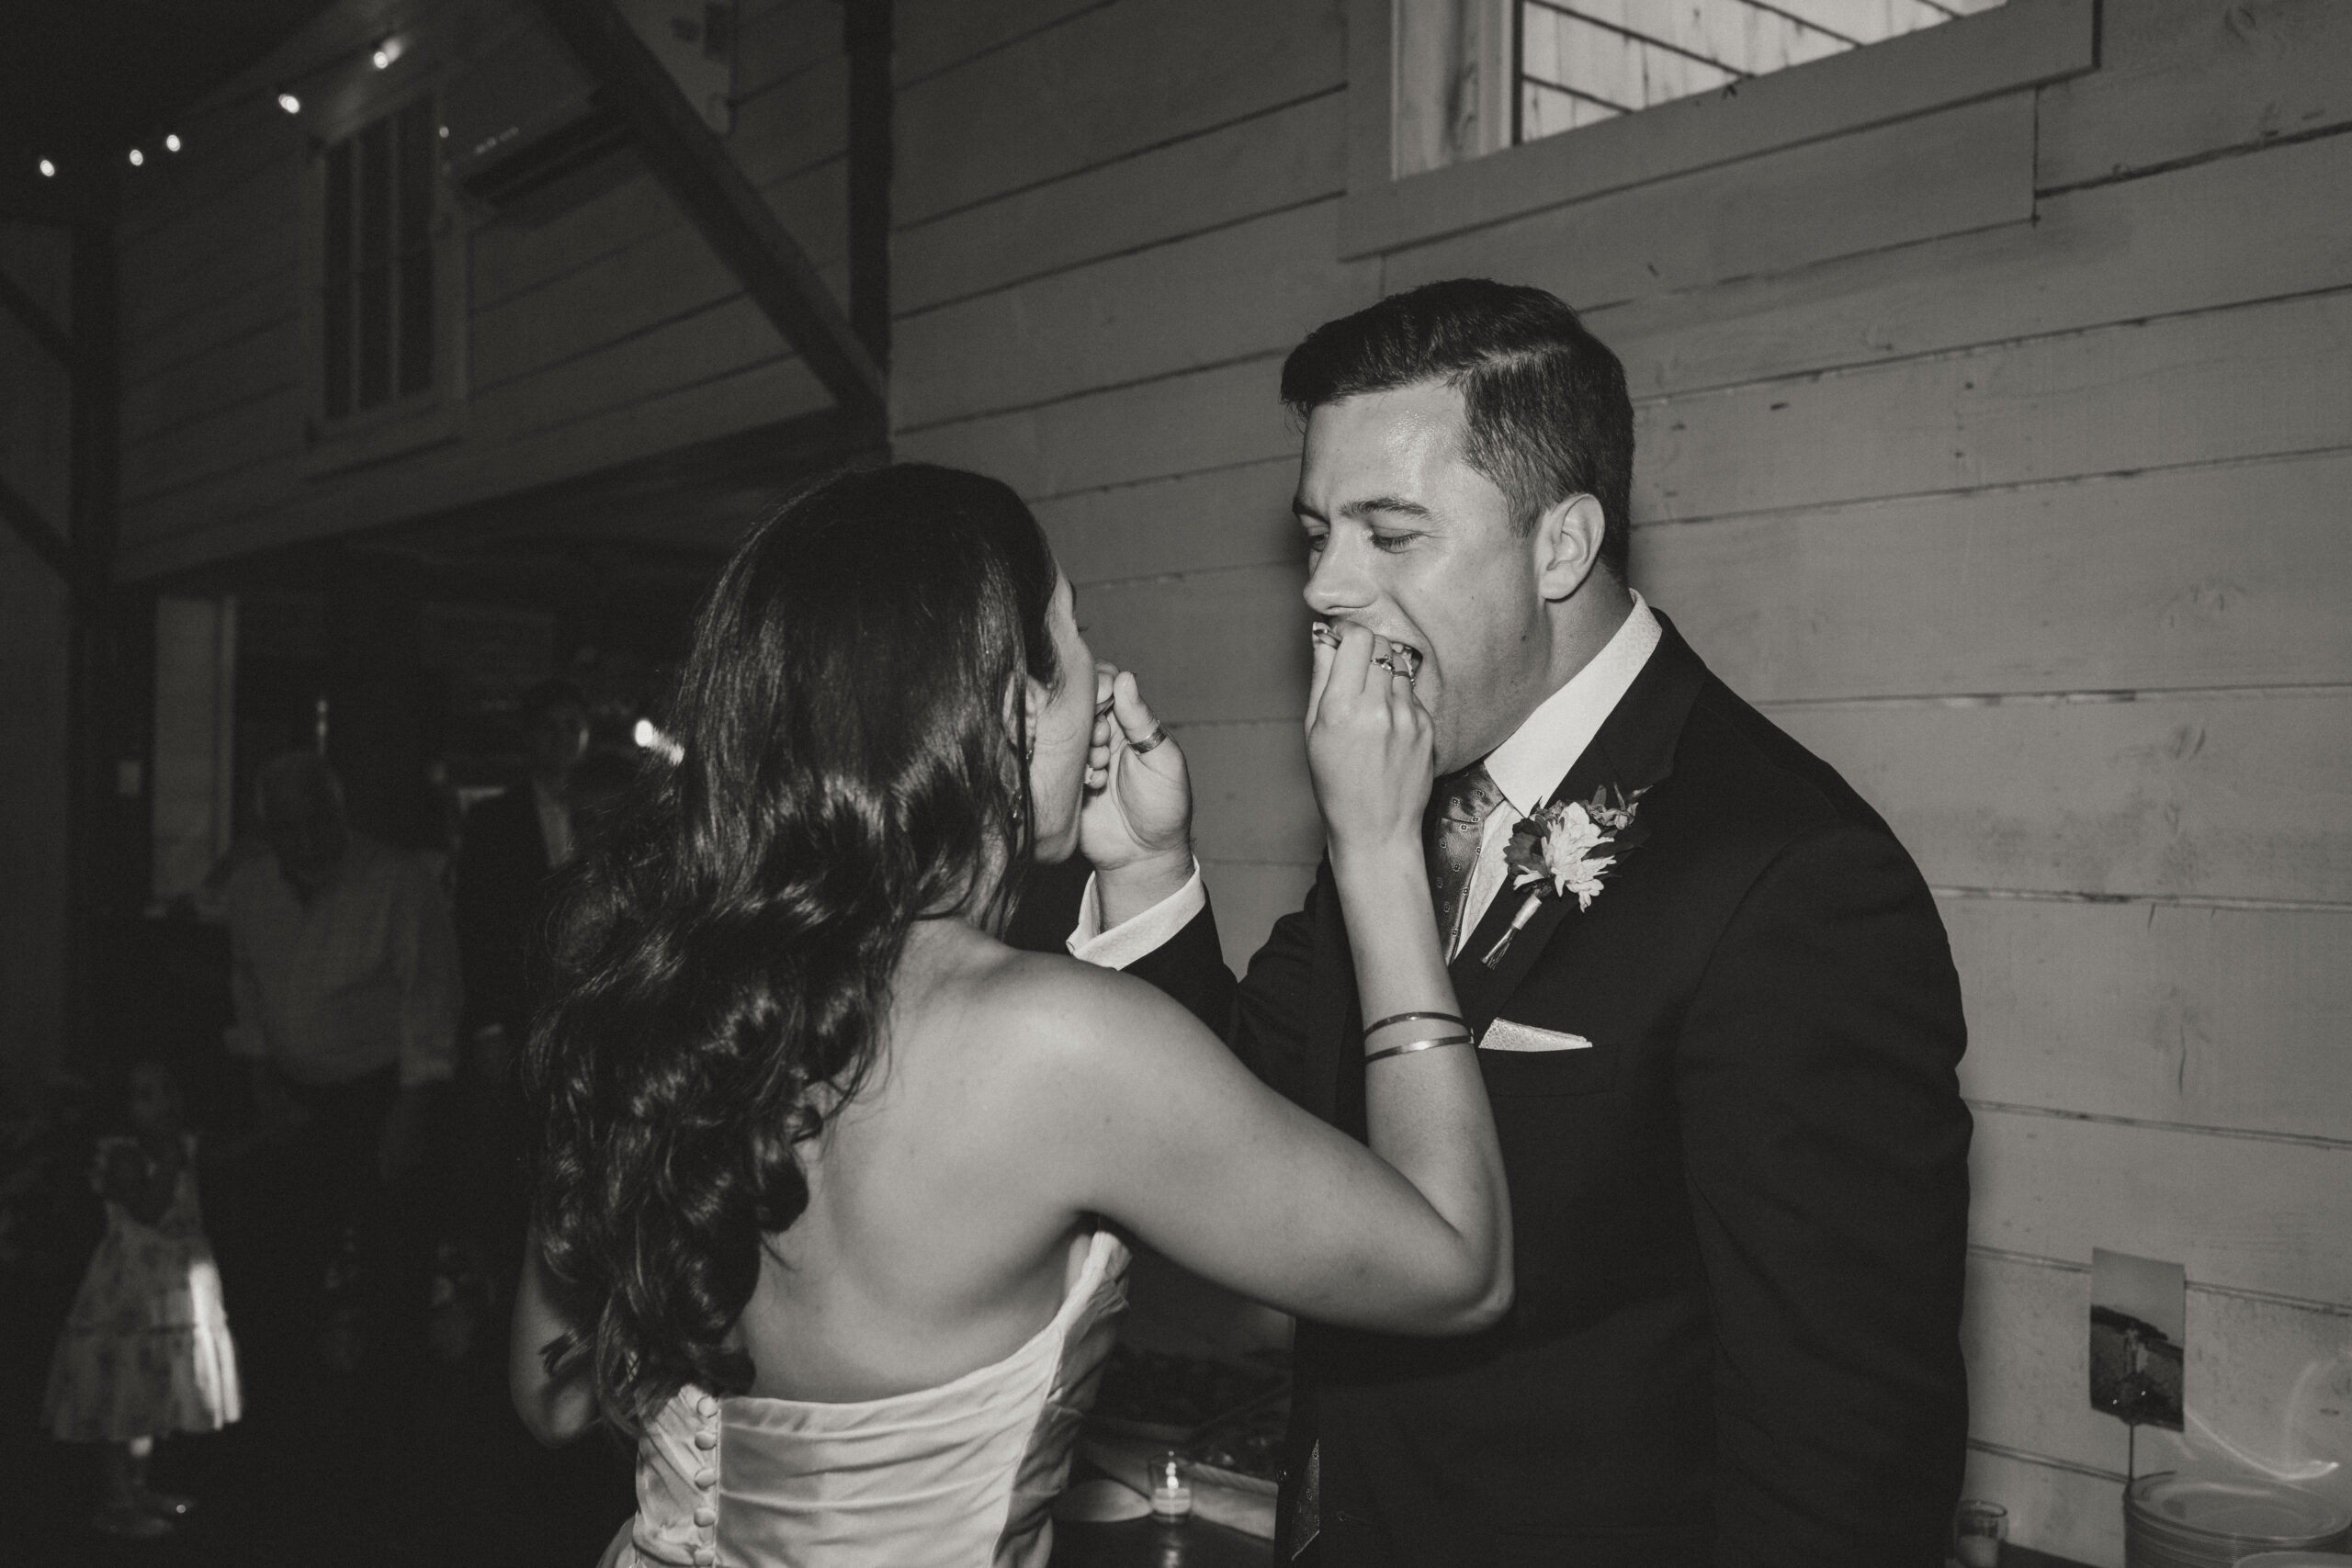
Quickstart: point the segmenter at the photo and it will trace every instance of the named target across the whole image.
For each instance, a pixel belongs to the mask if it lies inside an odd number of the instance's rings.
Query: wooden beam
[[[787,343],[802,356],[847,413],[880,426],[887,415],[884,373],[831,296],[817,269],[611,0],[537,0],[541,10],[605,92],[658,179]]]
[[[0,269],[0,305],[15,316],[41,346],[62,364],[70,368],[74,362],[73,347],[67,333],[59,327],[37,300],[4,271]]]
[[[848,235],[850,275],[850,323],[878,363],[888,367],[891,351],[890,186],[893,173],[895,93],[893,72],[895,0],[844,0],[844,46],[850,63],[848,113]]]
[[[5,517],[11,528],[45,563],[72,583],[74,575],[72,557],[66,542],[40,514],[37,508],[4,478],[0,476],[0,517]]]

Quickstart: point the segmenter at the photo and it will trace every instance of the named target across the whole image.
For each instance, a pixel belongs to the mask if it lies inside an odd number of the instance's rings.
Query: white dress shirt
[[[395,1065],[403,1087],[445,1080],[454,1074],[460,989],[454,932],[440,890],[416,856],[355,833],[329,881],[305,903],[285,881],[274,852],[251,859],[232,873],[226,888],[237,1021],[223,1036],[231,1055],[269,1058],[291,1079],[311,1087],[344,1083]]]
[[[1505,800],[1487,818],[1462,914],[1454,952],[1478,923],[1509,876],[1505,857],[1512,828],[1540,808],[1566,776],[1655,651],[1663,636],[1659,621],[1638,592],[1634,592],[1632,612],[1597,655],[1539,706],[1484,761]],[[1107,967],[1123,968],[1169,942],[1206,906],[1205,892],[1197,862],[1183,889],[1109,931],[1102,930],[1094,880],[1090,878],[1068,949],[1074,957]]]

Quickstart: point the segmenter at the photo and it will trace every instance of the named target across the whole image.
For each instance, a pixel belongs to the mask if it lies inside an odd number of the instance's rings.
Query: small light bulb
[[[371,58],[374,67],[379,71],[388,68],[391,61],[389,51],[379,47],[373,53]]]
[[[182,147],[181,139],[175,133],[170,133],[164,140],[164,145],[168,152],[175,153],[178,152]]]
[[[135,167],[142,165],[144,161],[143,153],[139,148],[131,148],[128,154],[128,159],[130,164]]]
[[[52,162],[45,157],[39,161],[39,171],[43,177],[54,177],[56,171],[56,167]]]
[[[276,96],[278,107],[288,115],[295,115],[300,113],[301,106],[298,97],[290,92],[282,92]]]

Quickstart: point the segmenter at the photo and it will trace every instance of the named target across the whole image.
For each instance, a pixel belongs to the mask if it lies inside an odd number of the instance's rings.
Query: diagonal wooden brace
[[[658,179],[766,317],[854,420],[881,427],[887,415],[884,371],[853,330],[810,261],[612,0],[537,0],[540,9],[604,90]]]

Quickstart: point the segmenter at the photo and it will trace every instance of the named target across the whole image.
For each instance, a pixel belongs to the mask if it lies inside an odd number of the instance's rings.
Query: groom
[[[1504,1325],[1465,1341],[1420,1340],[1302,1323],[1277,1554],[1329,1568],[1543,1564],[1576,1568],[1924,1568],[1939,1562],[1962,1476],[1967,1411],[1959,1344],[1971,1123],[1954,1080],[1965,1034],[1957,980],[1928,888],[1883,819],[1837,775],[1728,690],[1626,580],[1633,423],[1622,366],[1562,302],[1539,290],[1466,279],[1419,288],[1314,331],[1287,359],[1281,395],[1306,424],[1295,508],[1309,558],[1308,606],[1424,652],[1415,691],[1435,719],[1439,779],[1429,822],[1432,895],[1501,1134],[1513,1204],[1518,1301]],[[1098,871],[1071,951],[1146,977],[1193,1009],[1269,1083],[1334,1126],[1364,1136],[1362,1018],[1330,866],[1235,982],[1191,856],[1184,767],[1125,675],[1114,683],[1116,775],[1089,807],[1084,851]],[[1518,880],[1548,837],[1567,852],[1537,895]],[[1614,842],[1576,852],[1578,822],[1608,831]],[[1578,818],[1598,797],[1630,818]]]

